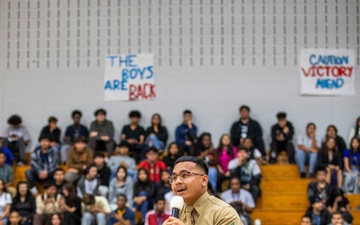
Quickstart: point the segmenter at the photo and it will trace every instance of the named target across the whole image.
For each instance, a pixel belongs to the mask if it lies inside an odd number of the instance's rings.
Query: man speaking
[[[180,211],[179,218],[171,217],[162,224],[164,225],[239,225],[243,225],[238,214],[231,206],[219,199],[213,196],[210,196],[207,191],[208,187],[208,169],[204,161],[196,157],[188,156],[184,156],[176,160],[172,175],[169,178],[170,183],[175,196],[181,196],[184,200],[184,205]]]

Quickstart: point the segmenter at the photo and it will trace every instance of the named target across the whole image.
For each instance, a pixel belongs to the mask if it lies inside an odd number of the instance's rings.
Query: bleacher
[[[309,205],[309,204],[306,194],[307,185],[311,182],[311,179],[304,179],[299,177],[299,172],[297,166],[287,164],[287,158],[286,154],[280,154],[277,161],[277,164],[271,165],[261,166],[261,169],[263,177],[261,183],[262,196],[261,197],[256,204],[256,208],[251,216],[253,220],[258,219],[262,221],[261,225],[299,225],[301,219]],[[355,210],[360,204],[360,194],[352,195],[345,195],[349,200],[352,208],[351,213],[354,218],[352,225],[360,225],[360,210]],[[14,186],[16,186],[19,181],[26,180],[25,175],[25,171],[31,167],[27,165],[20,167],[16,167],[14,177]],[[60,166],[65,170],[66,170],[66,166]],[[40,191],[42,187],[38,186]],[[28,153],[26,157],[30,157]]]

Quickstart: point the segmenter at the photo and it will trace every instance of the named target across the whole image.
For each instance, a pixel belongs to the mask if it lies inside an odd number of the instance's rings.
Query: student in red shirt
[[[150,211],[146,214],[145,225],[156,225],[163,224],[163,222],[169,218],[170,214],[170,213],[165,211],[165,200],[163,196],[158,196],[155,201],[154,208],[155,206],[155,209]]]
[[[139,164],[139,168],[143,168],[147,170],[149,174],[150,178],[150,180],[155,182],[158,183],[160,182],[161,178],[161,172],[164,170],[166,170],[166,166],[164,162],[158,159],[159,155],[157,148],[151,147],[146,151],[146,159]]]

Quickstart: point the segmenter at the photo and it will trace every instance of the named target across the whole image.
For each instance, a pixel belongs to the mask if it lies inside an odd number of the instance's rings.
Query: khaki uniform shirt
[[[193,205],[189,205],[185,204],[179,214],[179,219],[186,225],[243,225],[238,214],[233,207],[221,200],[213,196],[210,196],[206,191],[201,197],[197,199]],[[166,225],[165,221],[162,225]]]

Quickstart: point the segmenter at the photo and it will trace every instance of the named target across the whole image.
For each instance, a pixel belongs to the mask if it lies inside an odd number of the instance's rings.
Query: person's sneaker
[[[30,191],[33,195],[37,195],[38,193],[38,189],[36,187],[32,187],[30,190]]]
[[[314,174],[308,174],[308,176],[306,177],[310,178],[314,178]]]
[[[300,173],[300,176],[301,178],[305,178],[306,177],[306,173],[302,172],[304,173]]]
[[[24,166],[24,163],[20,161],[18,163],[17,161],[17,166]]]

